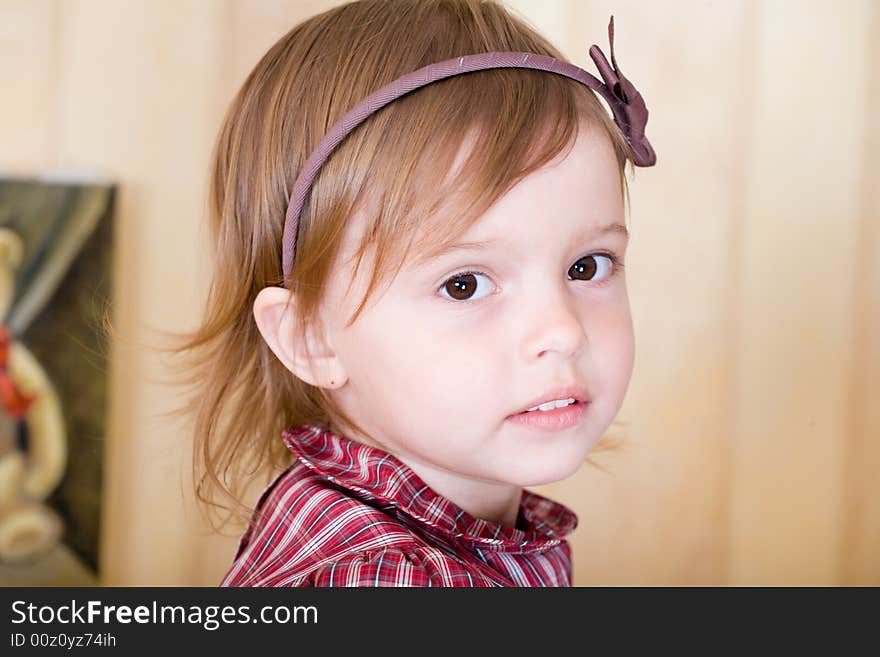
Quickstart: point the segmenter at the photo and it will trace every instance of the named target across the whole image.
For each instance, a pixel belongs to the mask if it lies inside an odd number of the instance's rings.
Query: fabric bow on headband
[[[547,71],[571,78],[597,91],[610,106],[616,123],[633,151],[633,163],[643,168],[656,164],[656,155],[645,134],[648,112],[642,96],[631,82],[624,77],[616,62],[613,39],[614,33],[613,16],[611,16],[608,29],[613,69],[597,45],[590,47],[589,53],[599,70],[604,82],[577,66],[557,59],[533,53],[501,51],[462,56],[431,64],[398,78],[365,98],[336,122],[322,139],[303,167],[293,186],[286,215],[282,241],[282,268],[286,285],[292,270],[300,213],[313,182],[323,164],[342,140],[371,114],[401,96],[430,83],[456,75],[481,70],[499,68],[527,68]]]
[[[600,72],[605,84],[599,88],[593,87],[602,94],[611,107],[616,121],[633,150],[634,164],[641,167],[653,166],[656,162],[656,155],[644,132],[648,117],[648,111],[641,95],[630,81],[625,78],[616,61],[614,50],[614,27],[612,15],[608,28],[610,46],[613,69],[609,64],[604,54],[597,45],[591,46],[589,53]]]

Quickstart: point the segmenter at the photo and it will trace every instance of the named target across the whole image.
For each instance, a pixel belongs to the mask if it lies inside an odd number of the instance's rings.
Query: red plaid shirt
[[[516,529],[474,517],[427,486],[410,468],[389,453],[314,426],[305,425],[284,430],[282,439],[298,459],[275,479],[261,496],[221,586],[571,586],[571,551],[564,537],[576,527],[577,517],[569,508],[524,489]]]

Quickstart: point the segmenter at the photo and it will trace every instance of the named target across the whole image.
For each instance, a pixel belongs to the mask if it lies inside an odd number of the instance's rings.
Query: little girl
[[[567,507],[523,488],[564,479],[576,471],[619,412],[633,369],[634,339],[623,266],[628,235],[624,221],[625,163],[650,167],[656,158],[643,132],[648,113],[637,90],[618,70],[612,49],[613,70],[597,47],[590,50],[606,84],[567,62],[551,44],[495,0],[363,0],[335,7],[298,25],[271,47],[245,81],[228,111],[216,146],[211,183],[211,215],[216,263],[204,324],[185,347],[199,354],[192,380],[201,386],[191,402],[196,418],[195,464],[199,499],[220,506],[218,492],[246,519],[251,511],[239,501],[245,488],[266,472],[275,478],[259,498],[222,586],[569,586],[573,572],[567,537],[578,521]],[[612,108],[613,120],[592,91],[598,91]]]

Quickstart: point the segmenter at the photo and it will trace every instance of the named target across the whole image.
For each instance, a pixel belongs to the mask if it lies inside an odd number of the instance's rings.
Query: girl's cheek
[[[481,326],[485,327],[496,321],[498,316],[497,304],[494,311],[484,300],[472,301],[451,301],[438,297],[433,303],[427,304],[423,317],[428,325],[441,333],[473,329]]]

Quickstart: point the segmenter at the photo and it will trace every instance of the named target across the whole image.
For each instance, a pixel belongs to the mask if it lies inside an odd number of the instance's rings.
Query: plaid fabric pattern
[[[577,516],[563,505],[524,489],[516,528],[476,518],[428,487],[410,468],[389,453],[309,424],[286,429],[281,437],[297,459],[263,491],[221,586],[344,586],[457,586],[480,587],[511,586],[571,586],[571,552],[565,537],[577,526]]]

